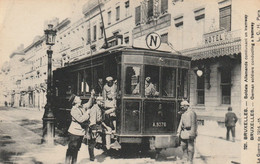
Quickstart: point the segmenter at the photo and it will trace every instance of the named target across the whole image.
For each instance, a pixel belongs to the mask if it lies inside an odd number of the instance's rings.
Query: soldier
[[[113,125],[113,131],[111,132],[115,133],[116,125],[116,101],[117,87],[114,83],[112,77],[108,77],[106,78],[107,84],[104,86],[103,91],[103,96],[105,103],[104,105],[106,109],[105,114],[109,114],[111,119],[112,119]]]
[[[226,140],[229,140],[229,133],[231,130],[232,136],[232,141],[235,142],[235,126],[238,119],[235,113],[233,112],[232,111],[232,107],[228,107],[228,111],[225,116],[225,124],[227,131],[226,136]]]
[[[102,97],[98,97],[96,98],[96,102],[89,110],[88,108],[87,113],[89,117],[89,122],[88,137],[89,135],[88,142],[88,148],[90,159],[90,161],[94,161],[95,159],[94,153],[94,149],[96,144],[96,139],[102,132],[102,112],[101,108],[103,107],[103,99]]]
[[[91,93],[91,96],[89,100],[86,104],[81,105],[82,100],[81,100],[79,96],[72,95],[70,99],[70,103],[71,101],[73,106],[70,113],[72,117],[72,121],[70,126],[68,130],[69,134],[69,141],[68,148],[66,154],[66,159],[65,163],[68,164],[73,164],[77,162],[77,157],[79,149],[80,149],[84,134],[85,134],[85,127],[82,127],[83,122],[87,121],[89,119],[89,115],[86,111],[85,109],[87,109],[91,107],[93,103],[93,100],[95,92],[93,90]]]
[[[189,105],[188,101],[185,100],[181,102],[181,110],[183,111],[177,132],[177,136],[179,136],[181,140],[181,145],[184,155],[187,155],[188,158],[187,159],[188,162],[192,163],[194,154],[194,145],[195,139],[197,135],[197,118],[196,114],[189,106]]]

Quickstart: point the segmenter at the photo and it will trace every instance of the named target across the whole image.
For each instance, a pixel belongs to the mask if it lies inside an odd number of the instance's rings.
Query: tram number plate
[[[166,127],[167,123],[166,125],[166,122],[153,122],[152,126],[155,127]]]

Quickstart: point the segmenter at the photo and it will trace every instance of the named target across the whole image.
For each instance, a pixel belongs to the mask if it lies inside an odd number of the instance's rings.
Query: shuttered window
[[[120,18],[120,6],[116,7],[116,20],[117,22]]]
[[[112,24],[111,23],[111,11],[109,11],[108,14],[108,25]]]
[[[197,94],[197,104],[204,104],[205,102],[205,89],[204,91],[205,85],[204,75],[200,76],[202,77],[197,76],[197,90],[196,88]]]
[[[221,96],[222,104],[231,104],[231,69],[229,68],[222,68],[221,71]]]
[[[166,13],[168,9],[168,0],[161,0],[161,13]]]
[[[93,33],[94,33],[93,37],[93,41],[96,41],[97,35],[97,31],[96,24],[93,28]]]
[[[220,28],[223,28],[227,30],[227,31],[231,31],[231,6],[227,6],[219,9],[220,22],[219,25],[220,23]]]
[[[141,6],[139,6],[135,8],[135,23],[136,25],[140,24],[141,18]]]
[[[152,17],[153,15],[153,6],[154,8],[153,4],[153,0],[149,0],[148,3],[148,18]]]

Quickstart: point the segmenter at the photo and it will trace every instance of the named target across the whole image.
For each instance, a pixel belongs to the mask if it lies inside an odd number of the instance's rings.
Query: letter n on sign
[[[153,32],[151,33],[146,36],[146,44],[149,49],[151,49],[155,50],[159,48],[161,44],[161,40],[160,36],[156,33]]]

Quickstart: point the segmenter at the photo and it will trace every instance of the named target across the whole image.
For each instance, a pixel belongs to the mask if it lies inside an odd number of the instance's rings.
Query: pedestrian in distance
[[[232,136],[232,141],[235,142],[235,126],[238,119],[235,113],[233,112],[232,111],[232,107],[228,107],[228,111],[225,116],[225,125],[227,130],[226,135],[226,140],[229,140],[230,139],[229,134],[231,130]]]
[[[177,134],[181,141],[181,146],[183,151],[183,155],[182,159],[185,156],[187,156],[185,162],[192,163],[193,161],[194,152],[194,148],[195,140],[197,136],[197,116],[195,112],[189,107],[190,105],[188,101],[184,100],[181,103],[181,109],[183,114],[182,114],[180,122],[178,127]]]
[[[89,100],[86,104],[81,105],[82,100],[81,100],[79,96],[73,95],[71,96],[69,101],[72,102],[72,108],[70,113],[72,118],[72,121],[68,130],[69,134],[69,139],[68,148],[66,154],[66,158],[65,163],[68,164],[75,164],[77,161],[78,152],[80,149],[82,143],[83,137],[84,136],[86,131],[85,132],[86,127],[83,127],[83,123],[87,121],[89,118],[89,114],[85,111],[90,108],[91,108],[93,103],[94,97],[95,92],[92,90],[90,99]]]

